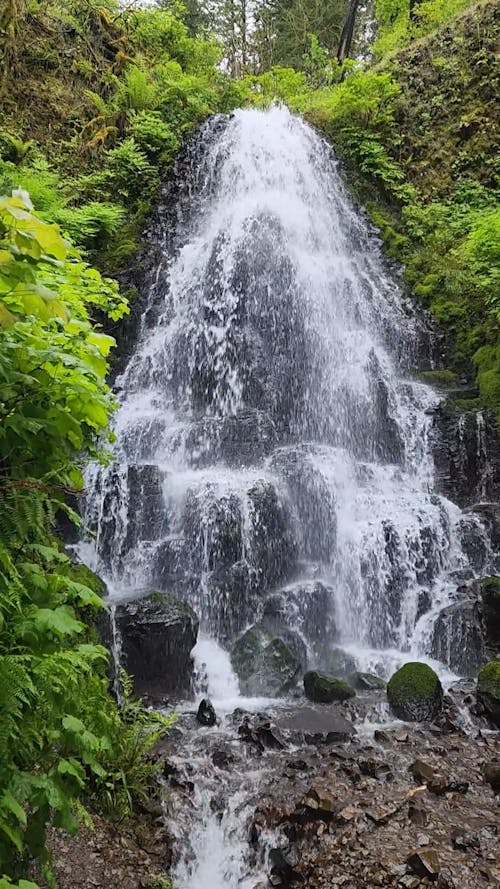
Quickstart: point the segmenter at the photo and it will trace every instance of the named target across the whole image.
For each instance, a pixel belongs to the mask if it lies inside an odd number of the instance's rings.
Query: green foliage
[[[72,566],[51,535],[56,512],[62,510],[73,516],[64,501],[65,491],[82,487],[82,460],[104,457],[109,434],[108,419],[114,403],[105,381],[112,339],[91,325],[94,308],[117,320],[128,310],[115,284],[104,279],[64,240],[58,227],[35,216],[27,193],[0,198],[0,375],[2,382],[0,409],[0,726],[0,870],[17,877],[26,874],[30,857],[46,860],[45,831],[49,823],[73,833],[83,810],[76,804],[81,794],[122,818],[130,811],[133,801],[150,788],[154,769],[143,757],[170,723],[132,703],[128,694],[120,713],[110,698],[106,674],[107,652],[94,642],[89,618],[102,608],[103,584],[83,566]]]

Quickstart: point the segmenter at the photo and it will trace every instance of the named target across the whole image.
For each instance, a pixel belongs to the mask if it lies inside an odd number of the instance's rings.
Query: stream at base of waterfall
[[[436,647],[436,619],[453,601],[457,586],[492,570],[491,542],[477,514],[460,508],[437,491],[433,457],[433,419],[441,396],[416,378],[418,369],[432,364],[432,339],[404,292],[397,273],[385,264],[378,240],[345,192],[332,151],[309,126],[280,106],[264,111],[247,110],[210,120],[199,132],[184,159],[174,208],[161,202],[149,232],[151,255],[135,345],[114,387],[120,404],[115,423],[116,445],[111,465],[88,469],[85,519],[88,535],[79,552],[106,580],[115,604],[151,590],[172,594],[193,610],[202,630],[196,651],[197,671],[219,717],[219,725],[202,731],[181,705],[179,749],[169,761],[194,788],[174,795],[178,824],[178,860],[174,872],[175,889],[255,889],[260,879],[282,887],[298,882],[294,861],[280,857],[297,827],[284,831],[267,798],[272,785],[285,806],[287,769],[307,796],[298,765],[278,765],[302,748],[306,783],[322,773],[308,730],[290,738],[275,722],[307,716],[303,700],[293,688],[280,701],[241,697],[228,652],[249,626],[279,625],[300,642],[304,668],[328,669],[333,648],[352,660],[357,670],[387,677],[406,660],[423,660],[435,665],[445,685],[458,677],[439,658],[459,644],[453,622],[446,625],[449,636]],[[335,743],[362,745],[380,722],[397,731],[380,692],[344,706],[344,718],[355,716],[357,739],[337,738]],[[341,780],[324,818],[310,819],[302,811],[282,823],[309,824],[330,837],[340,801],[350,807]],[[352,767],[352,785],[381,781]],[[359,822],[356,812],[341,822],[350,829]],[[325,754],[337,768],[340,747]],[[114,627],[115,656],[119,657],[119,639]],[[258,825],[254,815],[262,798],[262,812]],[[398,884],[358,882],[356,886]]]

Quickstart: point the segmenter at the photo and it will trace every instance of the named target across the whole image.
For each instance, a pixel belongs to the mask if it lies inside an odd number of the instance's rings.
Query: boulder
[[[204,698],[200,703],[197,713],[196,718],[199,724],[207,727],[211,727],[215,726],[217,722],[217,718],[215,710],[211,702],[208,698]]]
[[[293,638],[297,646],[294,652],[284,639],[260,625],[256,625],[247,630],[234,644],[231,651],[231,663],[238,677],[241,693],[250,696],[264,696],[273,697],[283,695],[293,686],[302,666],[301,661],[297,654],[301,640],[292,631],[288,631],[288,642]]]
[[[278,495],[276,487],[267,480],[260,479],[248,491],[250,533],[247,554],[248,563],[256,570],[260,585],[265,588],[273,587],[286,580],[294,573],[297,560],[297,545],[292,532],[292,523],[287,506]]]
[[[315,649],[320,645],[325,646],[328,641],[335,641],[336,636],[334,603],[335,599],[335,589],[322,581],[316,580],[302,580],[291,584],[269,595],[264,604],[264,619],[277,622],[281,626],[285,625],[297,629]]]
[[[316,708],[300,706],[293,710],[288,709],[278,714],[275,721],[276,726],[291,743],[299,745],[308,744],[338,744],[347,742],[356,734],[356,730],[351,722],[338,712],[337,708]]]
[[[122,666],[133,676],[135,691],[140,694],[146,694],[154,699],[171,694],[179,695],[189,693],[191,689],[193,669],[191,652],[197,641],[198,619],[189,605],[167,593],[150,592],[140,598],[120,603],[116,606],[114,619],[120,640]]]
[[[443,690],[439,678],[432,668],[423,663],[415,662],[409,662],[402,666],[391,678],[387,686],[387,696],[392,710],[398,718],[408,721],[432,721],[439,713],[442,707],[443,697]]]
[[[314,671],[308,671],[304,677],[304,690],[307,698],[316,703],[331,703],[335,701],[344,701],[356,695],[355,691],[345,680]]]
[[[375,674],[359,672],[355,672],[347,677],[350,685],[355,689],[361,691],[368,691],[383,690],[387,687],[385,681]]]
[[[490,662],[483,666],[478,675],[477,690],[477,697],[484,707],[493,722],[500,727],[500,660],[496,660]]]

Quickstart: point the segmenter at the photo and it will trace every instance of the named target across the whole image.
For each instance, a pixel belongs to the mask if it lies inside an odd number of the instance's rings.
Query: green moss
[[[446,389],[456,387],[459,383],[459,377],[454,371],[447,369],[442,369],[438,370],[431,370],[423,371],[418,374],[419,379],[436,387]]]
[[[478,675],[477,692],[478,698],[482,703],[493,721],[500,727],[500,660],[494,660],[482,667]]]
[[[337,701],[341,702],[355,696],[355,690],[343,679],[337,677],[333,677],[316,671],[308,671],[304,677],[304,688],[306,696],[311,700],[318,703],[331,703]]]
[[[87,587],[102,598],[107,597],[107,590],[106,585],[102,579],[94,572],[82,563],[73,563],[68,566],[66,573],[69,575],[70,579]]]
[[[432,668],[426,664],[418,662],[410,662],[405,664],[392,676],[387,685],[387,696],[392,709],[399,718],[415,721],[419,721],[433,719],[441,709],[443,692],[439,678]]]
[[[412,697],[426,698],[428,695],[433,693],[439,680],[436,673],[428,665],[418,662],[409,662],[402,666],[391,678],[387,686],[388,692],[397,697],[403,697],[411,694]]]

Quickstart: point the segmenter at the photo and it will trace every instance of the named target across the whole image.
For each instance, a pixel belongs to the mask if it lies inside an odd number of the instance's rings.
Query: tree
[[[337,48],[345,15],[346,0],[282,0],[261,0],[256,5],[254,44],[260,70],[276,65],[288,66],[303,69],[304,57],[310,50],[312,34],[317,39],[318,44],[333,53]]]

